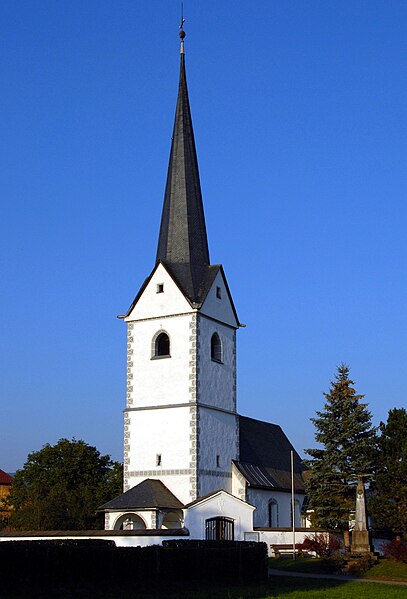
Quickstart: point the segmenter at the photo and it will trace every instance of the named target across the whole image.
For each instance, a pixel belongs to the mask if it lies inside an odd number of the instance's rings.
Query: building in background
[[[6,526],[9,517],[11,513],[10,507],[5,502],[11,490],[13,480],[12,476],[0,469],[0,526]]]

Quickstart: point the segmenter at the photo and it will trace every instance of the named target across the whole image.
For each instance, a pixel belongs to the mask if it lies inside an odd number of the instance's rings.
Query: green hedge
[[[35,587],[43,589],[52,588],[66,588],[82,586],[97,588],[103,588],[134,584],[139,588],[147,588],[183,582],[204,584],[223,583],[246,583],[264,581],[267,576],[267,548],[265,543],[187,541],[164,541],[163,546],[133,547],[116,547],[114,541],[92,540],[52,540],[48,541],[8,541],[0,542],[0,562],[2,573],[2,588]]]

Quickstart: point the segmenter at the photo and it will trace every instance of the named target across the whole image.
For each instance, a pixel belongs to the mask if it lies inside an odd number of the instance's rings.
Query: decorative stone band
[[[199,311],[195,309],[191,309],[191,311],[189,312],[179,313],[166,315],[156,316],[144,318],[136,319],[128,322],[129,325],[135,323],[140,322],[144,322],[156,320],[179,317],[180,316],[191,316],[191,314],[195,314]]]
[[[199,475],[203,475],[210,476],[226,478],[232,478],[232,474],[231,472],[227,472],[216,470],[199,469]]]
[[[124,465],[123,484],[123,488],[124,492],[130,489],[129,478],[128,472],[130,459],[129,460],[130,448],[130,429],[129,431],[130,419],[126,409],[124,412]]]
[[[198,335],[198,322],[197,315],[193,313],[189,326],[190,331],[189,342],[189,394],[190,392],[189,402],[193,404],[198,401],[198,380],[199,368],[197,362],[197,351],[199,346]]]
[[[191,312],[180,313],[176,314],[172,314],[163,316],[163,315],[160,316],[136,319],[128,322],[129,325],[133,323],[139,322],[143,322],[162,319],[163,318],[172,318],[182,316],[190,316],[191,313],[198,314],[203,317],[214,322],[216,322],[235,330],[238,328],[223,321],[214,318],[206,314],[201,313],[198,309],[191,309]]]
[[[191,407],[191,403],[179,403],[177,404],[170,404],[141,407],[127,407],[125,410],[126,412],[137,411],[161,409],[176,408]],[[199,407],[213,410],[233,415],[236,415],[236,412],[207,404],[196,402],[195,406]]]
[[[136,477],[155,476],[159,477],[166,476],[189,475],[195,474],[195,469],[157,469],[153,470],[148,470],[132,471],[128,472],[128,477]],[[199,469],[198,471],[198,475],[214,476],[218,477],[231,478],[232,476],[231,472],[215,470]]]
[[[191,469],[157,469],[153,470],[146,470],[132,471],[128,472],[129,477],[138,477],[155,476],[159,477],[166,476],[187,475],[191,475]]]
[[[191,474],[189,481],[190,485],[189,495],[192,500],[196,499],[199,495],[198,482],[198,463],[199,441],[199,427],[200,415],[196,405],[194,405],[189,407],[189,414],[190,422],[189,420],[190,439],[189,456],[190,462],[189,462]]]

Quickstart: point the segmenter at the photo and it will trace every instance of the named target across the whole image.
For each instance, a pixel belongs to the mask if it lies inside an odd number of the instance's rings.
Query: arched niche
[[[134,513],[129,513],[121,516],[117,519],[114,525],[114,530],[142,530],[147,528],[145,523],[143,519],[138,515]]]
[[[177,529],[182,528],[182,521],[181,517],[179,513],[174,511],[172,511],[165,514],[161,527],[163,529]]]

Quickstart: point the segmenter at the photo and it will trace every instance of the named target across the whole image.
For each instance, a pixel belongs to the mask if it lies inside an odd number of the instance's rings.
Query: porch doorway
[[[206,520],[205,525],[205,536],[206,540],[234,540],[234,520],[224,517],[215,517]]]

